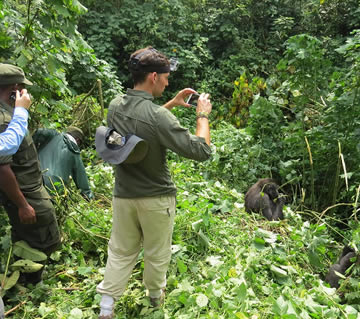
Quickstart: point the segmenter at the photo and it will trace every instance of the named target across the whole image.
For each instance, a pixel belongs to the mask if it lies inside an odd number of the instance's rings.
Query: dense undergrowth
[[[48,0],[8,0],[0,3],[0,61],[18,64],[35,84],[31,89],[33,100],[30,128],[47,127],[63,130],[71,124],[81,127],[88,138],[83,156],[96,200],[87,203],[72,186],[65,195],[54,197],[57,214],[63,237],[63,248],[52,255],[41,286],[25,288],[19,285],[5,291],[6,309],[12,318],[96,318],[99,302],[96,287],[103,275],[111,226],[112,169],[98,159],[93,148],[95,127],[104,124],[108,102],[123,90],[122,85],[131,86],[127,70],[127,58],[138,47],[150,45],[180,59],[180,68],[171,78],[160,104],[185,86],[212,93],[213,110],[211,116],[213,155],[209,161],[197,163],[169,154],[171,171],[178,188],[176,224],[173,239],[173,256],[169,270],[165,308],[158,311],[151,309],[144,293],[141,276],[143,265],[140,256],[127,290],[117,305],[116,311],[119,318],[360,318],[359,267],[354,265],[338,290],[331,289],[322,281],[330,265],[336,261],[344,245],[349,243],[358,253],[360,246],[360,229],[358,221],[360,170],[360,124],[358,106],[360,102],[360,55],[359,0],[300,0],[262,1],[204,0],[142,1],[124,0],[98,1]],[[261,177],[274,177],[287,197],[284,222],[269,222],[260,216],[246,214],[243,207],[244,195],[249,186]],[[6,215],[0,207],[0,275],[14,260],[11,251],[10,228]],[[193,109],[179,108],[173,111],[185,127],[194,127],[195,115]]]
[[[325,217],[311,224],[306,213],[293,209],[289,203],[285,210],[285,220],[278,222],[268,222],[259,215],[244,213],[244,193],[224,180],[206,178],[211,171],[211,165],[215,166],[220,155],[226,151],[217,141],[223,134],[220,130],[214,132],[214,155],[212,160],[201,164],[173,156],[169,163],[174,179],[178,185],[177,210],[173,240],[173,254],[168,274],[167,297],[163,309],[155,310],[149,306],[142,283],[143,262],[141,253],[126,291],[119,301],[116,308],[117,318],[322,318],[359,318],[360,308],[359,282],[356,275],[359,271],[355,268],[342,284],[338,291],[329,287],[322,281],[330,264],[335,261],[342,247],[334,238],[338,235]],[[102,279],[106,257],[107,242],[111,229],[111,196],[113,183],[112,168],[93,157],[93,151],[87,151],[85,156],[94,159],[87,169],[96,197],[95,201],[87,202],[71,187],[65,195],[60,195],[55,198],[58,217],[62,228],[63,242],[62,249],[53,254],[45,272],[43,283],[35,287],[18,285],[5,292],[6,311],[19,305],[16,309],[11,311],[12,318],[72,318],[97,318],[100,297],[96,292],[96,286]],[[1,273],[5,271],[10,245],[10,230],[5,213],[1,213]],[[360,236],[359,226],[355,226],[352,235]],[[352,243],[360,238],[346,238]]]

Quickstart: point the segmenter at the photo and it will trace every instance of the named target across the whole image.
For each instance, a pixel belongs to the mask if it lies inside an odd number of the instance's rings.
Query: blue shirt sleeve
[[[0,156],[5,156],[12,155],[16,153],[27,131],[28,112],[25,108],[21,107],[15,107],[13,116],[7,128],[4,132],[0,134]]]

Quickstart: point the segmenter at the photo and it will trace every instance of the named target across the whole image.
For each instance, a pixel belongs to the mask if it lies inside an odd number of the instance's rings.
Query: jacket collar
[[[14,107],[12,107],[4,102],[2,101],[0,101],[0,106],[3,108],[12,115],[13,115],[14,109]]]
[[[145,99],[152,100],[155,98],[152,95],[147,92],[139,90],[129,89],[127,89],[127,95],[131,96],[135,96],[144,98]]]
[[[66,134],[61,134],[63,135],[63,139],[69,150],[74,153],[79,154],[80,154],[80,149],[76,142],[71,135],[64,133]]]

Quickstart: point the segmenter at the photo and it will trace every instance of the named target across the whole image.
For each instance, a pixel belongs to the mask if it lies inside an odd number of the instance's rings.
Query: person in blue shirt
[[[20,92],[18,89],[15,94],[16,99],[15,102],[15,107],[13,117],[9,124],[7,128],[4,132],[0,134],[0,156],[7,156],[12,155],[16,153],[27,131],[28,112],[31,102],[30,96],[25,88]]]

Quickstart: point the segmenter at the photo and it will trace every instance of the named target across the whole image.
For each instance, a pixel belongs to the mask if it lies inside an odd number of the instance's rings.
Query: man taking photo
[[[13,155],[0,155],[0,205],[3,205],[8,215],[12,227],[11,230],[12,241],[15,242],[22,240],[26,241],[31,247],[42,251],[48,255],[59,247],[60,243],[60,235],[54,209],[49,196],[43,185],[42,177],[36,149],[31,136],[27,133],[20,146],[18,151]],[[30,81],[26,79],[22,69],[13,65],[7,64],[0,64],[0,133],[4,132],[7,128],[13,116],[14,110],[14,100],[11,95],[18,90],[22,91],[26,85],[33,85]],[[42,270],[32,273],[26,273],[25,278],[26,282],[36,284],[42,280]]]
[[[160,97],[167,85],[171,69],[170,60],[151,46],[132,53],[129,62],[129,67],[134,83],[134,89],[128,89],[126,95],[117,97],[110,103],[107,120],[109,126],[122,136],[133,134],[148,142],[148,150],[144,158],[135,164],[123,162],[115,166],[115,185],[113,195],[113,226],[108,248],[108,257],[104,279],[97,287],[97,291],[102,294],[100,319],[114,319],[114,303],[124,292],[142,246],[144,250],[144,283],[151,303],[155,308],[161,305],[165,297],[166,273],[170,262],[172,235],[175,212],[176,188],[171,178],[166,159],[166,154],[168,149],[184,157],[200,161],[206,160],[211,156],[209,122],[208,117],[212,109],[208,94],[201,94],[198,100],[196,111],[196,130],[195,135],[190,134],[189,130],[181,126],[178,120],[169,110],[176,106],[190,107],[184,100],[188,95],[196,92],[191,89],[184,89],[162,107],[153,102],[154,97]]]

